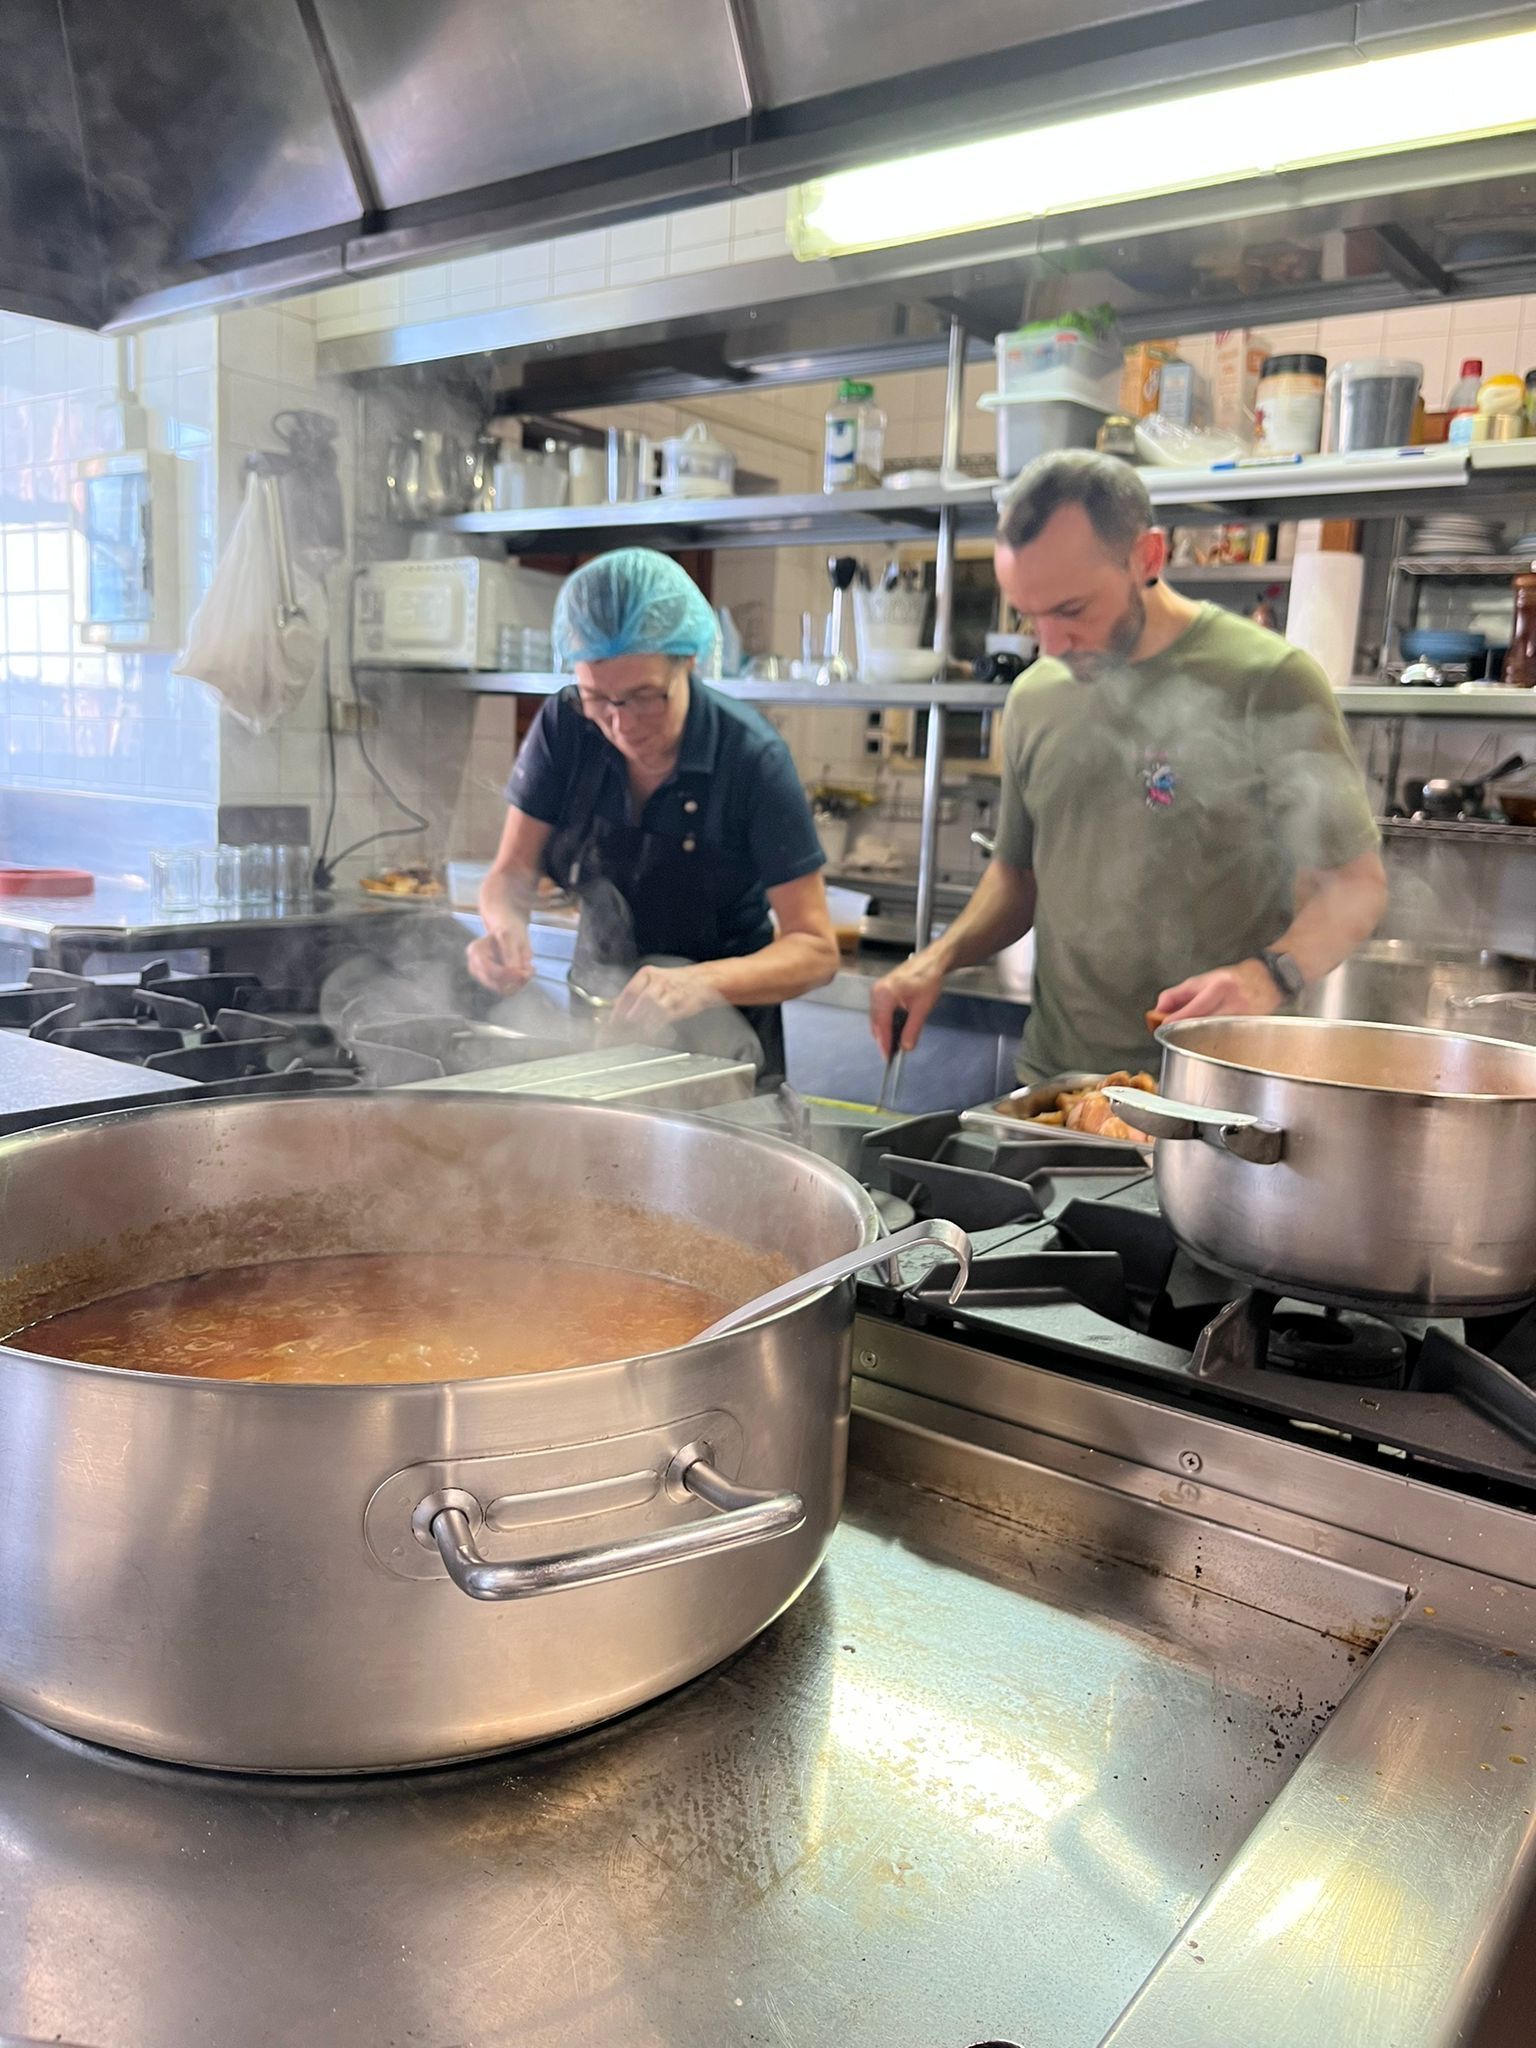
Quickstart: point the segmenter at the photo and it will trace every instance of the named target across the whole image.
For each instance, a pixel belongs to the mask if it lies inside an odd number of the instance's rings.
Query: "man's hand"
[[[1261,960],[1252,959],[1187,978],[1159,995],[1155,1007],[1166,1023],[1215,1016],[1259,1016],[1272,1014],[1280,1007],[1280,991]]]
[[[643,966],[634,974],[619,995],[606,1027],[610,1036],[621,1030],[634,1030],[644,1035],[660,1032],[725,1001],[704,970],[696,966],[673,968]]]
[[[892,1035],[895,1012],[904,1011],[907,1019],[901,1042],[904,1048],[911,1051],[917,1044],[926,1021],[942,993],[945,969],[921,956],[914,956],[877,982],[870,991],[870,1030],[885,1057],[893,1053]]]
[[[472,941],[467,950],[467,963],[474,980],[498,995],[512,995],[533,977],[534,963],[526,925],[519,920],[511,919]]]

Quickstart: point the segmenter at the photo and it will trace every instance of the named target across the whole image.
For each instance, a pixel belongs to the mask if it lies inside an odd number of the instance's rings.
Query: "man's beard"
[[[1076,681],[1090,684],[1108,671],[1127,662],[1141,638],[1145,628],[1146,610],[1140,591],[1132,587],[1127,607],[1111,629],[1105,646],[1098,650],[1076,650],[1061,657]]]

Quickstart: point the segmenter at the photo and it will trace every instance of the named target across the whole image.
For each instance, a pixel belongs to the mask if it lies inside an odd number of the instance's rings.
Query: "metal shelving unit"
[[[433,523],[443,530],[501,537],[526,551],[560,552],[559,542],[576,543],[583,551],[635,540],[686,548],[812,545],[887,546],[895,542],[937,542],[946,519],[957,537],[989,534],[995,524],[997,484],[984,482],[912,490],[770,495],[707,500],[648,499],[638,503],[459,514]],[[1489,466],[1477,459],[1489,451],[1437,447],[1364,456],[1324,456],[1193,471],[1151,470],[1142,472],[1156,509],[1212,520],[1236,514],[1290,520],[1328,512],[1358,517],[1401,516],[1536,493],[1536,440],[1497,451],[1523,457]]]
[[[1390,686],[1370,682],[1346,687],[1335,694],[1345,716],[1377,716],[1445,718],[1473,718],[1496,722],[1536,719],[1536,691],[1473,686],[1438,688]]]
[[[997,484],[940,485],[927,490],[765,495],[714,500],[668,500],[457,515],[434,523],[445,531],[502,537],[514,553],[587,553],[637,540],[668,548],[827,546],[881,550],[922,543],[936,548],[935,668],[947,667],[955,553],[962,537],[986,537],[995,525]],[[1493,448],[1433,448],[1228,465],[1214,470],[1144,472],[1153,505],[1171,519],[1214,521],[1235,517],[1268,522],[1331,515],[1403,518],[1449,506],[1487,508],[1536,495],[1536,441]],[[884,688],[855,681],[822,689],[811,683],[734,681],[715,685],[746,701],[765,704],[928,710],[915,944],[925,945],[932,930],[946,719],[950,711],[996,710],[1007,693],[997,686],[951,683]],[[1367,687],[1340,693],[1344,715],[1525,718],[1536,714],[1536,703],[1505,692],[1428,691]],[[950,327],[942,473],[958,472],[967,335],[958,319]],[[1291,564],[1218,564],[1172,572],[1174,583],[1259,585],[1289,581]],[[472,673],[439,680],[472,691],[548,695],[563,679],[552,675]]]
[[[908,685],[887,685],[855,678],[831,686],[788,679],[777,681],[706,677],[709,687],[740,701],[765,705],[831,708],[926,710],[938,707],[948,711],[999,711],[1008,694],[1008,685],[955,682]],[[448,686],[480,694],[549,695],[571,682],[570,675],[528,672],[438,671],[369,669],[360,674],[435,678]]]

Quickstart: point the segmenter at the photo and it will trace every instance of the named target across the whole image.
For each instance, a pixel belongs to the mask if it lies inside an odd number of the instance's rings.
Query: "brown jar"
[[[1502,680],[1506,686],[1536,688],[1536,572],[1514,577],[1515,612],[1510,645],[1503,667]]]

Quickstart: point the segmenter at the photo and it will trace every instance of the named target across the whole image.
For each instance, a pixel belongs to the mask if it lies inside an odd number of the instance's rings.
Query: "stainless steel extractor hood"
[[[1530,11],[1485,0],[1036,0],[514,0],[167,0],[133,11],[120,0],[7,0],[0,12],[0,306],[95,327],[123,324],[180,308],[315,287],[453,251],[569,231],[789,183],[843,163],[1286,63],[1339,60],[1388,40],[1480,31]]]

